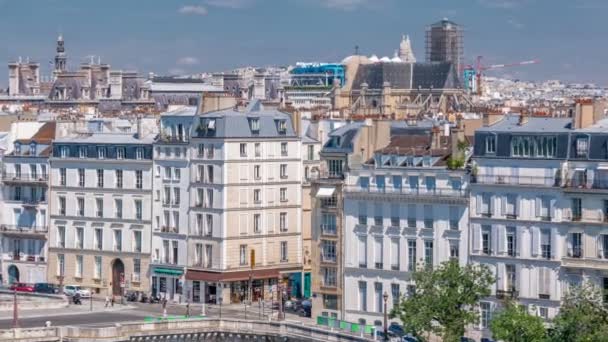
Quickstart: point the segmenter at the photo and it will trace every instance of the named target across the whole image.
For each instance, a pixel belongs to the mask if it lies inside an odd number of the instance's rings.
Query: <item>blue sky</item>
[[[416,58],[424,60],[424,30],[426,25],[447,17],[465,26],[465,56],[472,63],[476,55],[483,55],[488,64],[513,62],[535,58],[541,59],[541,64],[500,71],[510,77],[535,80],[554,79],[578,82],[593,82],[608,86],[608,72],[603,63],[608,60],[607,27],[608,0],[106,0],[102,1],[64,0],[0,0],[0,65],[21,56],[28,56],[38,61],[48,70],[54,55],[55,41],[59,33],[64,34],[71,67],[75,66],[90,55],[98,56],[115,68],[135,69],[143,73],[152,71],[160,74],[219,71],[247,65],[267,66],[292,64],[298,61],[314,61],[335,62],[353,53],[356,44],[363,54],[392,55],[403,33],[410,34]],[[6,86],[6,73],[0,73],[0,86]]]

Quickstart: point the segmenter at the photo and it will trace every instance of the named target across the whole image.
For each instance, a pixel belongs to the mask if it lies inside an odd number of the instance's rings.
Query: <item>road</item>
[[[69,325],[74,326],[99,327],[108,326],[123,322],[143,322],[146,317],[163,317],[162,306],[159,304],[130,303],[131,308],[127,308],[118,310],[118,306],[112,311],[107,311],[101,306],[97,308],[93,312],[87,311],[88,307],[84,306],[79,306],[75,308],[64,309],[60,312],[47,314],[33,311],[30,311],[20,314],[19,322],[19,326],[23,328],[40,327],[44,326],[46,321],[51,321],[52,325],[57,326]],[[221,313],[222,317],[227,317],[241,319],[260,319],[260,308],[257,306],[245,308],[243,305],[222,306]],[[183,305],[167,305],[167,316],[186,315],[186,307]],[[216,305],[206,307],[206,311],[207,317],[220,317],[220,307]],[[7,329],[12,327],[12,318],[6,316],[0,317],[0,329]],[[191,315],[201,315],[201,305],[191,305],[190,311]],[[302,321],[310,323],[310,319],[302,318],[292,314],[287,314],[287,319]],[[269,309],[265,309],[266,316],[271,313]]]

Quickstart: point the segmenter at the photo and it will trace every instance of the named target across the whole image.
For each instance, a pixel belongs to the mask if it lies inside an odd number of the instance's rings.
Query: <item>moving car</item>
[[[34,288],[32,285],[23,283],[13,283],[10,287],[9,289],[14,291],[21,292],[34,292]]]
[[[91,297],[91,293],[89,290],[81,288],[79,285],[65,285],[63,289],[63,293],[67,296],[73,296],[77,293],[79,294],[81,298],[87,298]]]
[[[51,294],[55,294],[59,292],[59,290],[54,284],[46,283],[36,283],[34,286],[34,292],[41,293]]]

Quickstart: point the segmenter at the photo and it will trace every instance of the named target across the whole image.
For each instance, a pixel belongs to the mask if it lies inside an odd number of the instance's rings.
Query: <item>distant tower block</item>
[[[461,71],[461,67],[463,63],[464,47],[464,35],[463,28],[459,25],[445,18],[444,19],[429,26],[426,30],[426,62],[452,62],[455,70],[460,77]]]
[[[57,42],[55,61],[55,72],[62,72],[66,71],[67,67],[67,57],[65,53],[65,50],[63,36],[59,35]]]
[[[416,63],[416,59],[413,53],[410,40],[409,35],[403,35],[402,38],[399,49],[399,53],[398,55],[402,62],[407,63]]]

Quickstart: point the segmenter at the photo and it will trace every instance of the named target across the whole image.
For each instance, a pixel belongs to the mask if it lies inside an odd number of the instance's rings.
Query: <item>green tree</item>
[[[494,315],[490,324],[490,329],[494,339],[506,342],[540,342],[545,341],[546,333],[543,321],[540,317],[531,315],[528,313],[527,309],[518,305],[514,301],[509,301],[501,311]]]
[[[466,325],[478,322],[478,305],[481,298],[488,296],[491,292],[490,288],[495,280],[487,267],[470,265],[460,267],[456,260],[443,263],[435,269],[420,267],[412,274],[416,289],[408,296],[402,298],[397,306],[392,309],[391,316],[399,318],[403,324],[405,329],[410,332],[421,341],[426,341],[427,334],[431,333],[442,337],[445,342],[459,341],[464,334]]]
[[[549,341],[593,342],[608,341],[608,312],[605,305],[602,291],[596,287],[590,284],[584,284],[583,286],[569,290],[563,300],[562,305],[558,314],[553,321],[553,326],[549,335]]]

